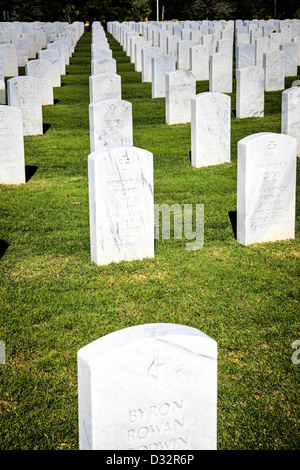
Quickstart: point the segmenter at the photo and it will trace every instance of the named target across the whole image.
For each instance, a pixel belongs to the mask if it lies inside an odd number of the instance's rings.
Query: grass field
[[[232,106],[231,163],[196,170],[190,163],[190,124],[169,126],[165,124],[165,99],[151,99],[151,84],[141,82],[141,73],[137,73],[118,43],[108,36],[122,82],[122,98],[133,103],[133,144],[152,152],[154,157],[154,196],[156,204],[204,204],[205,222],[204,247],[197,251],[185,251],[185,240],[156,240],[155,258],[98,267],[90,259],[87,157],[89,152],[89,122],[88,118],[91,34],[86,31],[79,41],[60,88],[55,88],[55,106],[43,106],[44,135],[24,138],[27,181],[25,185],[4,185],[0,187],[1,241],[0,277],[1,295],[0,338],[6,345],[6,362],[0,365],[0,450],[78,450],[77,350],[98,338],[120,329],[143,323],[162,322],[177,323],[198,328],[218,342],[218,450],[299,449],[299,366],[292,361],[292,343],[299,339],[299,214],[296,223],[296,240],[242,246],[236,241],[230,215],[236,211],[237,142],[245,136],[262,131],[281,132],[281,92],[265,93],[265,118],[235,119],[235,93],[230,94]],[[208,91],[208,82],[197,82],[197,93]],[[294,80],[300,76],[286,79],[286,89]]]

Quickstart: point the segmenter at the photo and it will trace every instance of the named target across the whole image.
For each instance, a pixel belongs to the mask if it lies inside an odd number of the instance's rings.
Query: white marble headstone
[[[92,75],[96,75],[100,73],[116,73],[116,60],[110,57],[103,57],[105,58],[96,59],[91,61],[91,71]]]
[[[236,85],[236,118],[259,117],[264,117],[264,68],[257,66],[249,66],[237,70]]]
[[[90,140],[90,148],[91,152],[105,148],[123,145],[133,145],[132,111],[132,104],[128,101],[116,99],[105,99],[94,102],[89,105]]]
[[[52,74],[52,63],[49,61],[41,59],[29,60],[25,65],[25,71],[26,75],[34,77],[40,79],[41,83],[41,89],[42,105],[53,105],[54,103],[53,87]]]
[[[231,121],[230,117],[231,109],[231,99],[228,95],[216,92],[205,92],[199,94],[192,98],[191,144],[191,164],[196,168],[230,162],[230,137]]]
[[[160,54],[153,57],[152,60],[152,98],[160,98],[166,96],[166,73],[170,72],[175,71],[176,67],[176,61],[175,57],[170,55],[164,54]]]
[[[20,184],[25,183],[25,167],[24,150],[23,131],[22,114],[20,109],[11,106],[1,105],[0,108],[0,184]]]
[[[1,68],[0,71],[0,104],[6,104],[6,91],[5,82],[5,78],[3,73],[1,73]]]
[[[237,190],[237,241],[244,245],[265,242],[271,242],[279,240],[291,239],[295,237],[295,207],[297,142],[295,138],[287,135],[266,132],[251,135],[238,142],[238,167]]]
[[[23,126],[23,135],[34,135],[43,134],[42,102],[41,91],[41,84],[40,79],[29,76],[19,76],[8,79],[7,83],[8,105],[20,108],[22,112]]]
[[[289,43],[284,43],[280,44],[280,50],[282,50],[285,54],[285,76],[297,76],[298,55],[298,51],[300,47],[300,45],[294,42],[287,42]]]
[[[145,150],[131,146],[120,146],[97,151],[90,154],[88,158],[89,187],[91,259],[98,265],[106,265],[113,262],[140,260],[144,258],[152,258],[154,254],[154,219],[153,186],[153,154]]]
[[[6,43],[8,44],[0,44],[0,62],[4,61],[3,62],[4,70],[4,77],[13,77],[18,75],[18,71],[17,50],[16,45]]]
[[[105,72],[89,76],[89,91],[90,103],[100,100],[105,99],[121,99],[121,76],[115,73],[103,73]]]
[[[209,91],[213,92],[230,93],[232,92],[232,63],[233,59],[232,54],[226,53],[216,53],[210,56],[209,71]]]
[[[61,85],[61,69],[59,51],[56,49],[47,49],[38,52],[38,59],[42,59],[51,62],[52,66],[52,79],[53,87],[60,87]]]
[[[147,450],[151,451],[198,450],[216,450],[217,446],[217,342],[197,329],[188,326],[162,323],[135,326],[111,333],[85,346],[78,351],[79,450]]]
[[[300,157],[300,86],[296,86],[298,87],[293,87],[286,90],[282,93],[282,101],[281,124],[281,133],[295,137],[297,141],[297,153]]]
[[[194,74],[197,80],[209,80],[209,55],[207,46],[199,44],[194,46],[190,48],[190,64],[192,73]]]
[[[191,122],[191,99],[196,93],[196,78],[192,72],[185,70],[176,70],[166,74],[166,100],[165,104],[166,108],[166,124],[172,124],[187,123]]]
[[[154,46],[148,46],[150,47],[146,47],[142,48],[141,52],[142,60],[142,82],[151,82],[152,78],[152,59],[155,55],[160,54],[162,54],[162,50],[158,47]]]
[[[265,75],[265,91],[272,91],[283,90],[285,86],[285,52],[280,50],[272,50],[263,54],[263,64]]]

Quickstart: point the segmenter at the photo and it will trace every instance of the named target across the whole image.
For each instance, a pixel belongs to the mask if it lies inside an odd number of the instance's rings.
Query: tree
[[[136,21],[142,21],[146,18],[148,18],[151,12],[151,10],[150,5],[148,0],[132,0],[132,6],[133,20]]]

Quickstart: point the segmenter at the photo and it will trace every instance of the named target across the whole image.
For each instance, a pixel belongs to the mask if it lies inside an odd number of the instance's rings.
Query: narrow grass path
[[[185,240],[156,240],[155,258],[100,267],[90,262],[87,160],[89,152],[89,125],[88,118],[91,34],[84,33],[77,45],[61,87],[55,89],[55,105],[43,107],[45,130],[43,136],[25,137],[25,156],[28,178],[26,185],[0,187],[1,240],[0,279],[1,314],[0,319],[0,339],[6,344],[6,364],[0,364],[0,445],[3,449],[78,449],[77,384],[77,350],[107,333],[138,324],[156,322],[180,323],[200,329],[218,342],[218,449],[299,449],[299,366],[292,363],[292,343],[299,338],[299,216],[295,240],[242,247],[236,242],[230,216],[236,209],[236,149],[238,140],[252,133],[264,131],[280,132],[281,92],[266,93],[264,119],[235,119],[235,96],[232,92],[232,161],[228,164],[196,170],[190,166],[190,125],[166,126],[164,115],[164,99],[151,100],[151,84],[144,84],[118,43],[108,34],[108,39],[122,79],[122,97],[133,103],[134,145],[153,152],[155,203],[204,204],[205,220],[205,239],[203,249],[193,252],[185,250]],[[209,82],[197,82],[197,92],[207,91]],[[294,79],[290,78],[285,82],[288,88]]]

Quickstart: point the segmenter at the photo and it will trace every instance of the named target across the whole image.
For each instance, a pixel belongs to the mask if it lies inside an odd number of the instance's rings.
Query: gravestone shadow
[[[38,167],[33,165],[26,165],[25,168],[25,179],[27,183],[32,177],[35,173],[37,171]]]
[[[54,99],[54,105],[60,102],[60,100],[58,99]]]
[[[0,240],[0,260],[9,246],[9,244],[4,240]]]
[[[237,226],[236,228],[237,222],[237,211],[229,211],[228,213],[234,235],[234,236],[236,240],[236,234]]]
[[[44,135],[51,126],[51,124],[43,123],[43,133]]]

